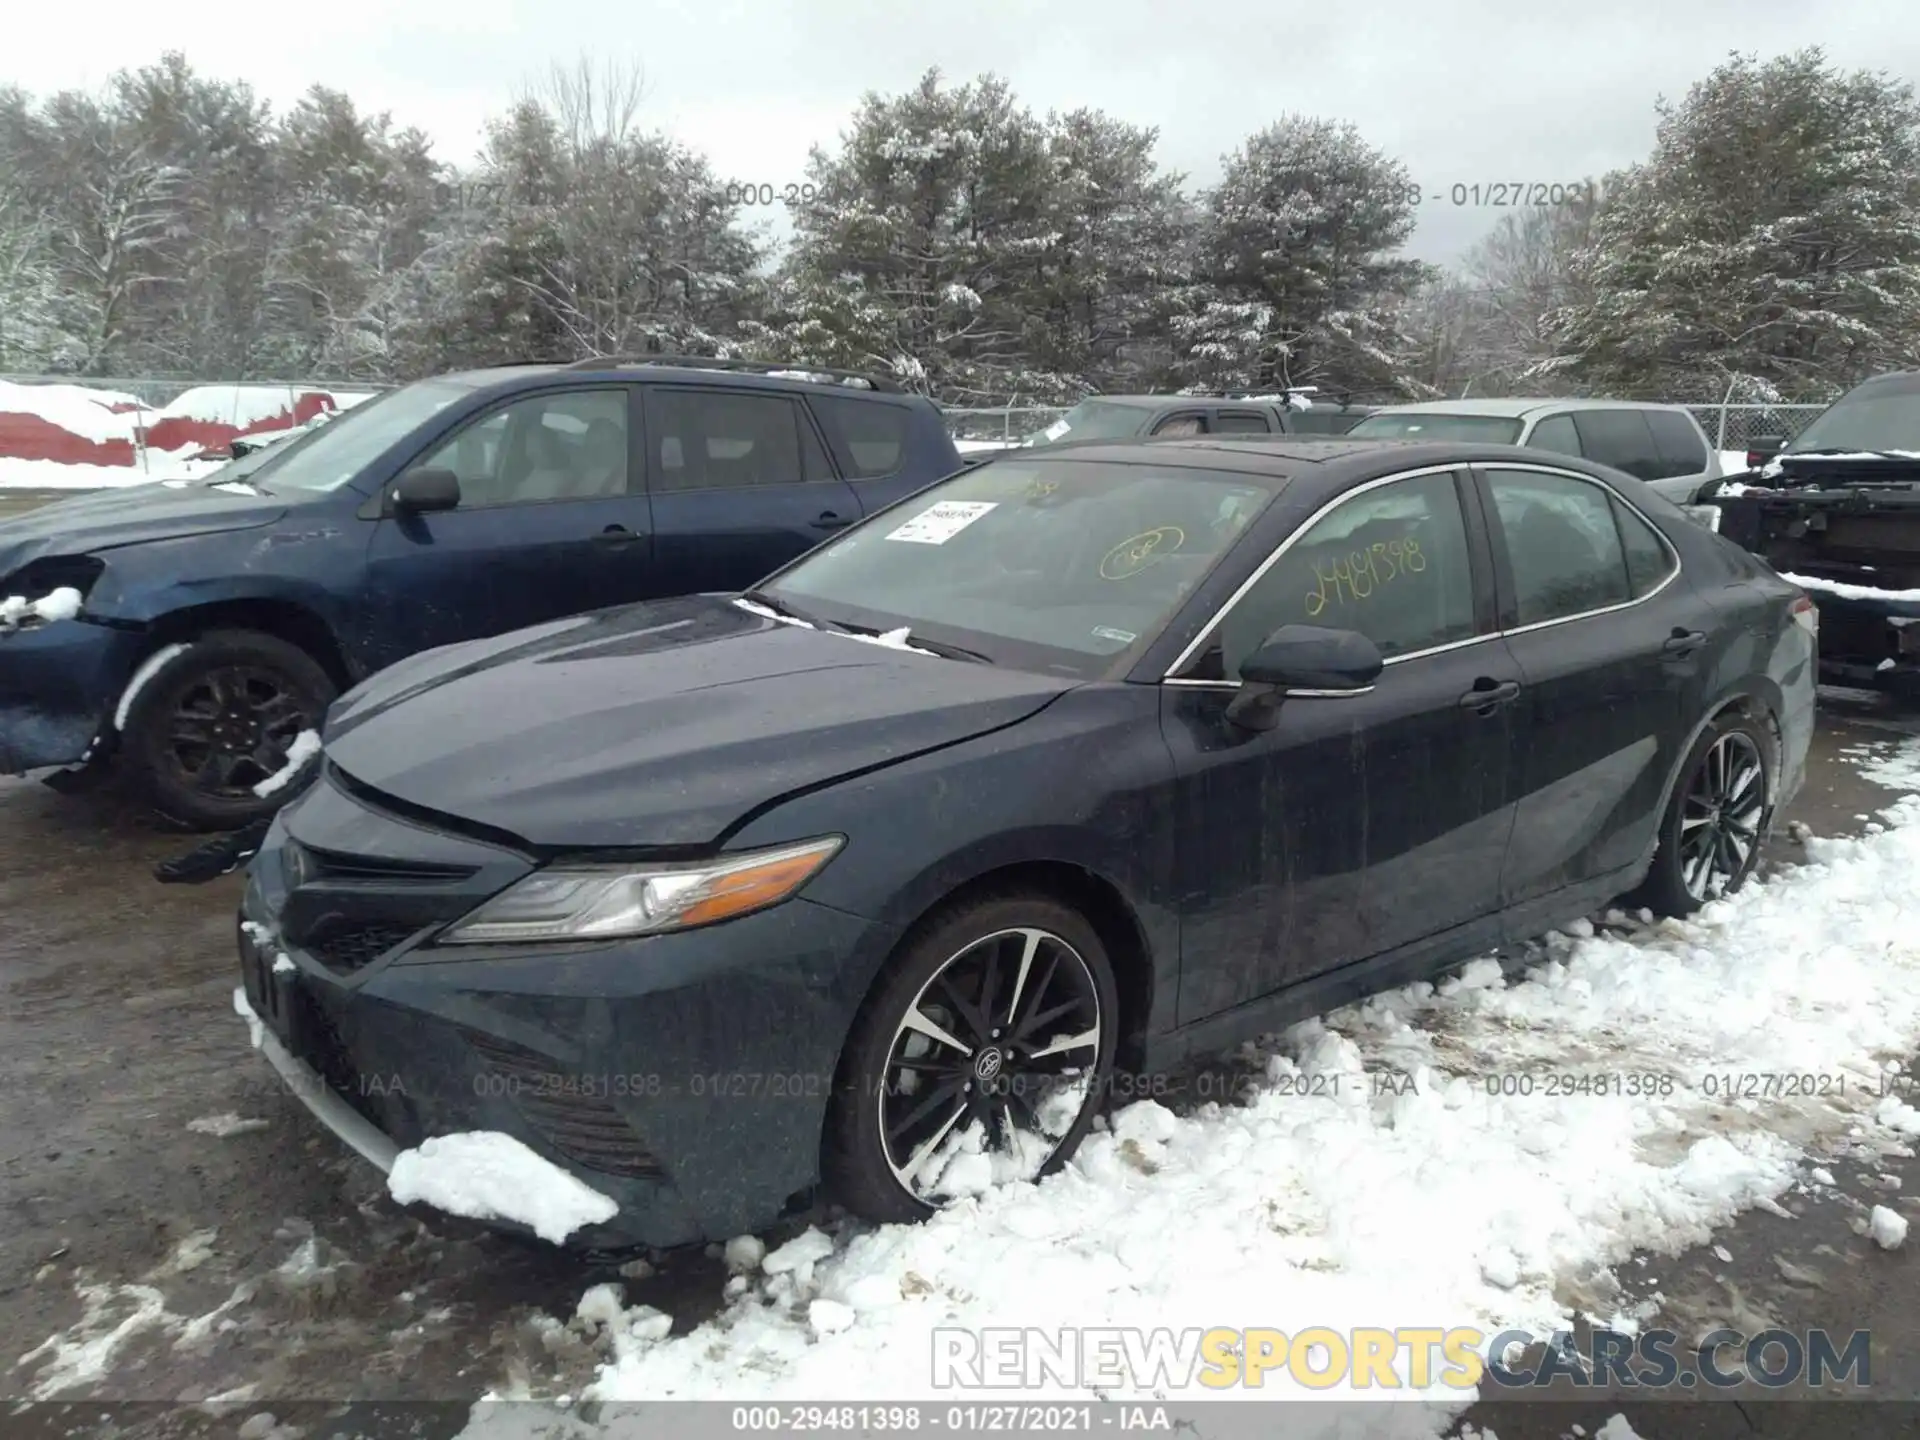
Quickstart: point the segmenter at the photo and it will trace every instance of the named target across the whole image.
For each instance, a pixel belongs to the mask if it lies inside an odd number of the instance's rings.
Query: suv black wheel
[[[1049,1175],[1071,1156],[1091,1126],[1111,1073],[1119,1024],[1117,992],[1106,951],[1093,927],[1071,908],[1042,895],[1011,894],[964,903],[928,926],[897,955],[866,1003],[850,1037],[828,1122],[823,1169],[834,1198],[870,1220],[917,1221],[957,1199],[1010,1180],[1033,1180]]]
[[[303,650],[274,636],[250,631],[213,631],[197,639],[162,665],[136,693],[124,726],[122,756],[132,776],[163,814],[196,830],[235,829],[270,814],[292,795],[290,791],[258,796],[253,788],[284,768],[294,742],[302,731],[316,729],[338,689],[324,669]]]
[[[1766,722],[1732,713],[1713,721],[1696,741],[1683,767],[1663,819],[1657,852],[1641,894],[1642,901],[1661,915],[1687,917],[1709,902],[1737,892],[1757,868],[1772,821],[1771,801],[1774,743]]]

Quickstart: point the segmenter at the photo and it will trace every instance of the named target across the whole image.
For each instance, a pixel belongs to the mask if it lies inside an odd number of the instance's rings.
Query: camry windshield
[[[1127,438],[1138,433],[1147,414],[1141,407],[1098,400],[1082,402],[1071,408],[1051,425],[1029,437],[1029,445],[1044,445],[1086,440]]]
[[[418,382],[358,404],[303,438],[273,448],[268,459],[248,476],[251,482],[266,488],[329,491],[346,486],[362,469],[440,410],[472,393],[468,386],[444,379]]]
[[[997,661],[1085,673],[1161,628],[1274,494],[1280,482],[1227,472],[1153,464],[1009,457],[952,478],[899,505],[804,560],[757,593],[801,618],[879,631],[932,627],[929,634]]]
[[[1788,454],[1822,451],[1846,453],[1885,452],[1920,452],[1920,377],[1903,376],[1866,384],[1840,399],[1818,416],[1786,449]]]
[[[1347,433],[1352,439],[1377,438],[1495,444],[1511,444],[1517,442],[1523,423],[1518,419],[1496,416],[1431,412],[1427,413],[1376,413],[1362,420]]]

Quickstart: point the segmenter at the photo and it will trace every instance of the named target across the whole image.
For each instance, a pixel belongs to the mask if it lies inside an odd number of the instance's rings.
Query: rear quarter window
[[[845,474],[852,479],[882,478],[897,473],[904,465],[911,417],[904,408],[879,401],[856,400],[841,396],[815,395],[807,398],[819,418]]]
[[[1663,410],[1649,410],[1645,414],[1666,474],[1659,478],[1703,473],[1708,467],[1708,454],[1705,441],[1689,418],[1675,411]]]

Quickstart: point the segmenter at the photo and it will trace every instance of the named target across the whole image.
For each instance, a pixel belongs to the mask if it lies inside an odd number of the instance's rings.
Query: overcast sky
[[[1245,135],[1291,110],[1354,121],[1368,139],[1402,159],[1429,196],[1413,249],[1429,259],[1449,260],[1499,217],[1499,210],[1450,202],[1454,184],[1573,181],[1643,157],[1652,143],[1657,97],[1677,97],[1735,49],[1767,56],[1818,43],[1837,64],[1920,76],[1920,11],[1891,0],[1621,0],[1614,3],[1372,0],[1352,4],[1183,6],[1164,0],[971,0],[963,5],[871,0],[333,0],[274,5],[256,0],[91,0],[74,8],[22,2],[6,23],[0,77],[39,92],[97,85],[116,69],[147,63],[176,47],[204,74],[244,77],[279,107],[320,82],[428,131],[444,160],[470,161],[485,119],[554,61],[629,59],[645,71],[647,121],[708,154],[722,178],[777,186],[799,180],[810,144],[831,144],[864,90],[900,91],[933,64],[957,80],[994,69],[1037,111],[1093,106],[1160,129],[1162,162],[1204,184]]]

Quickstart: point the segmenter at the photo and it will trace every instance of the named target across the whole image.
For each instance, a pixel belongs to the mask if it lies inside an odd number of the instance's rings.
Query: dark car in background
[[[139,780],[162,811],[195,827],[235,827],[270,811],[279,798],[255,792],[286,765],[289,749],[340,690],[412,653],[630,601],[746,586],[853,522],[960,468],[959,456],[935,406],[879,378],[712,361],[653,358],[503,366],[418,381],[360,405],[306,434],[198,481],[171,481],[79,496],[0,524],[0,774],[110,760]]]
[[[820,1192],[878,1220],[913,1219],[1001,1180],[1044,1174],[1070,1156],[1119,1073],[1148,1073],[1583,916],[1623,892],[1680,915],[1742,884],[1803,772],[1814,720],[1812,612],[1804,594],[1628,476],[1583,461],[1493,445],[1212,439],[1015,450],[907,499],[736,597],[702,596],[618,609],[413,656],[343,696],[329,716],[321,778],[277,816],[251,869],[238,925],[246,1000],[267,1056],[335,1133],[379,1165],[441,1134],[504,1132],[616,1204],[572,1244],[669,1244],[761,1228]]]
[[[1721,513],[1720,529],[1808,591],[1819,607],[1822,677],[1833,683],[1888,692],[1907,702],[1920,701],[1920,372],[1896,372],[1874,377],[1842,395],[1790,442],[1759,441],[1759,451],[1773,458],[1756,471],[1735,476],[1709,492],[1708,499]]]
[[[1028,437],[1024,444],[1034,447],[1098,440],[1190,437],[1200,435],[1331,435],[1345,433],[1374,410],[1336,398],[1320,399],[1318,391],[1302,388],[1276,395],[1205,394],[1097,396],[1076,404],[1052,424]]]

